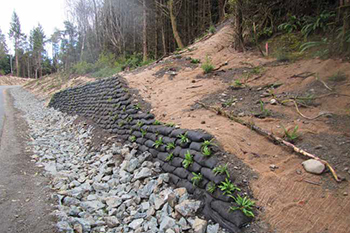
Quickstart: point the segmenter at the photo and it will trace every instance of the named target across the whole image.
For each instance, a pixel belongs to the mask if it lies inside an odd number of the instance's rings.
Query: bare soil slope
[[[127,80],[130,86],[138,90],[145,100],[151,103],[153,112],[160,121],[172,122],[185,128],[194,129],[202,128],[215,136],[224,149],[238,156],[254,170],[258,173],[259,177],[252,180],[250,184],[262,212],[259,218],[271,224],[271,231],[282,232],[322,232],[347,233],[350,228],[350,202],[348,181],[337,184],[329,173],[319,176],[306,173],[303,169],[301,163],[305,158],[269,141],[265,138],[245,127],[200,107],[196,102],[200,101],[212,106],[224,106],[223,109],[278,135],[283,136],[283,128],[292,129],[298,124],[300,137],[296,142],[296,145],[329,161],[343,178],[349,179],[350,155],[350,79],[350,64],[335,60],[302,60],[292,63],[281,63],[274,60],[263,58],[251,52],[237,53],[230,47],[232,35],[231,26],[226,26],[210,38],[190,46],[191,52],[186,52],[179,55],[173,55],[150,67],[122,74]],[[205,75],[199,65],[191,64],[191,57],[205,62],[207,54],[216,68],[228,61],[229,64],[214,72]],[[304,97],[297,100],[305,107],[298,110],[306,117],[299,115],[292,103],[270,105],[270,99],[281,101],[296,97]],[[340,71],[348,76],[345,78],[328,78]],[[262,114],[260,99],[263,103],[266,115]],[[317,119],[306,119],[315,117],[321,114]],[[230,158],[225,159],[230,163]]]
[[[29,80],[24,78],[14,77],[4,76],[0,76],[0,85],[6,86],[13,85],[22,85],[26,84]]]

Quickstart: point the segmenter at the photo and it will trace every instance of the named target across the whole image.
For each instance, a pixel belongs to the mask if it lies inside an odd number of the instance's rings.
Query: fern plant
[[[302,28],[301,31],[304,36],[307,37],[311,34],[318,31],[326,32],[329,28],[330,26],[334,24],[332,21],[336,15],[335,12],[331,11],[330,12],[326,11],[323,11],[320,15],[316,17],[306,16],[304,18],[305,24]]]
[[[235,203],[239,206],[234,206],[230,207],[230,211],[234,211],[239,210],[243,212],[246,216],[251,217],[255,217],[254,212],[253,214],[252,210],[255,205],[255,202],[249,199],[247,196],[243,197],[241,197],[238,193],[237,197],[230,195],[229,196],[234,199]]]
[[[198,186],[198,185],[203,178],[202,174],[200,173],[198,173],[192,172],[193,176],[191,179],[192,183],[194,186]]]
[[[193,164],[193,157],[188,150],[185,155],[185,159],[182,161],[183,167],[187,169],[189,166]]]
[[[221,191],[222,191],[224,195],[228,194],[232,194],[235,190],[240,191],[242,190],[236,186],[227,178],[226,177],[225,181],[221,182],[222,183],[218,186]]]

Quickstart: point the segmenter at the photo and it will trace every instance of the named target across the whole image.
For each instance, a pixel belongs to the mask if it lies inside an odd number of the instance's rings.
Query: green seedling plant
[[[156,119],[153,123],[153,125],[161,125],[161,122],[157,120]]]
[[[208,184],[207,191],[212,194],[215,192],[216,188],[216,187],[215,183],[211,182]]]
[[[345,81],[347,78],[346,74],[342,72],[340,72],[340,71],[336,73],[329,77],[328,78],[329,81],[338,82]]]
[[[131,136],[130,139],[131,142],[135,142],[136,140],[136,136]]]
[[[180,138],[180,142],[183,144],[185,144],[189,142],[189,140],[187,136],[187,132],[183,133],[185,134],[181,134],[176,137]]]
[[[267,109],[265,107],[263,101],[260,100],[260,111],[261,111],[259,115],[263,117],[266,117],[271,116],[271,112]]]
[[[193,157],[188,150],[185,155],[185,159],[182,161],[183,167],[187,169],[192,163],[193,165]]]
[[[130,123],[133,119],[130,115],[127,119],[127,122]]]
[[[300,135],[299,135],[297,131],[298,131],[298,125],[296,125],[292,131],[288,130],[282,125],[280,126],[282,127],[284,131],[284,135],[287,140],[288,141],[293,143],[294,142],[298,139]]]
[[[125,112],[126,110],[126,106],[123,106],[122,111]]]
[[[205,61],[202,65],[201,67],[203,70],[205,74],[207,74],[213,71],[214,69],[214,65],[213,65],[211,60],[208,55],[207,57],[206,55],[206,59]]]
[[[235,103],[237,99],[233,98],[231,98],[227,100],[221,105],[225,108],[226,108],[230,107]]]
[[[140,103],[136,103],[138,104],[134,105],[134,109],[139,110],[141,109],[141,107]]]
[[[120,121],[118,124],[119,127],[122,127],[124,125],[124,121]]]
[[[155,142],[153,145],[155,148],[158,148],[164,144],[163,142],[163,138],[161,137],[159,137]]]
[[[203,147],[202,150],[203,155],[206,156],[206,157],[211,155],[211,153],[212,153],[210,148],[208,147]]]
[[[147,131],[146,129],[141,129],[141,134],[143,139],[145,135],[146,135]]]
[[[200,63],[200,59],[197,59],[191,58],[191,63],[194,64],[199,64]]]
[[[140,129],[142,127],[144,123],[140,122],[142,121],[137,121],[137,125]]]
[[[174,142],[170,142],[166,145],[166,149],[169,150],[175,149],[175,143]]]
[[[198,186],[200,182],[203,178],[202,174],[200,173],[198,173],[192,172],[193,176],[191,179],[192,183],[194,186]]]
[[[234,206],[230,207],[230,211],[234,211],[239,210],[243,212],[246,216],[254,218],[255,217],[253,212],[252,211],[253,207],[255,206],[255,202],[251,200],[247,197],[242,197],[239,195],[236,196],[238,197],[235,197],[231,195],[229,195],[230,197],[234,199],[235,203],[239,206]]]
[[[215,34],[216,30],[215,26],[213,25],[211,25],[208,30],[209,33],[214,34]]]
[[[221,182],[222,183],[218,186],[221,191],[222,191],[224,195],[228,194],[232,194],[235,190],[240,191],[242,190],[236,186],[227,178],[225,178],[225,181]]]
[[[213,171],[213,172],[215,176],[219,174],[221,175],[222,174],[227,174],[225,175],[229,178],[230,177],[227,166],[228,166],[227,162],[225,165],[220,165],[214,168]]]
[[[171,161],[173,159],[174,155],[173,153],[170,153],[166,158],[165,160],[167,161]]]
[[[174,127],[176,125],[173,123],[166,123],[165,125],[169,127]]]

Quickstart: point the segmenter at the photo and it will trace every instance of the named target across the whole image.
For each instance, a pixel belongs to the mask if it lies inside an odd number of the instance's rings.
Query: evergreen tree
[[[45,39],[45,35],[42,27],[39,23],[38,26],[33,29],[30,34],[30,42],[34,59],[35,63],[35,78],[38,78],[42,76],[42,60],[43,54],[45,50],[44,49]]]
[[[9,57],[8,52],[5,35],[2,32],[0,28],[0,75],[4,75],[8,73],[9,73],[10,66],[9,61]]]
[[[16,67],[16,73],[18,77],[19,75],[19,70],[20,72],[19,63],[19,52],[21,41],[23,37],[24,34],[21,31],[21,26],[18,15],[17,15],[15,11],[14,10],[12,17],[12,22],[11,20],[10,27],[9,36],[14,42],[15,53]]]

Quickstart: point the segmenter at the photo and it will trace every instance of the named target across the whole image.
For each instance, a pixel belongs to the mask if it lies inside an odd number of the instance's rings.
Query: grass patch
[[[214,69],[214,65],[213,65],[211,60],[209,56],[206,56],[206,60],[205,61],[202,65],[201,67],[203,70],[205,74],[207,74],[213,71]]]
[[[344,73],[339,71],[339,72],[336,73],[329,77],[328,78],[329,81],[338,82],[345,81],[347,79],[347,75]]]

